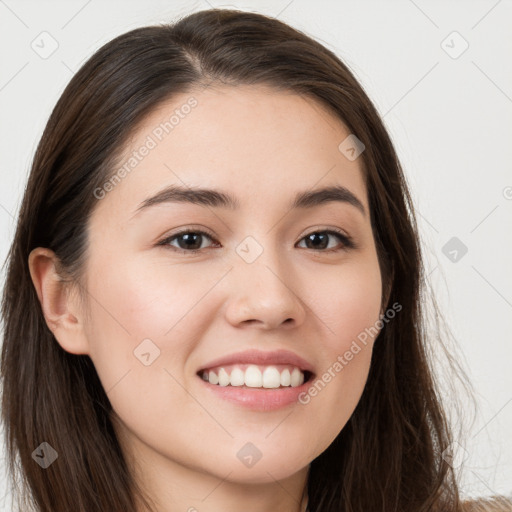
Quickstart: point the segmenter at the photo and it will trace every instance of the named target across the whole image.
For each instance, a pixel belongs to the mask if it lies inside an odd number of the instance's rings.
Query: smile
[[[203,379],[213,385],[239,387],[273,389],[283,387],[296,387],[302,385],[305,380],[305,373],[298,368],[290,365],[270,365],[266,366],[250,365],[245,365],[237,364],[203,371],[201,375]]]

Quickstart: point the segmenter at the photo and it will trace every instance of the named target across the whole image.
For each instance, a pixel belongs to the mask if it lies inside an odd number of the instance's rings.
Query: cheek
[[[124,344],[125,350],[127,344],[133,348],[145,338],[151,338],[162,350],[170,338],[182,339],[175,333],[186,328],[190,331],[191,327],[188,316],[199,304],[203,295],[217,282],[222,274],[214,273],[198,276],[179,267],[134,257],[131,261],[127,259],[121,262],[103,262],[101,266],[97,266],[89,283],[90,294],[96,299],[92,301],[93,317],[95,326],[110,334],[112,343]],[[194,318],[194,329],[200,327]],[[97,339],[92,335],[91,340]],[[95,348],[99,349],[99,342]]]
[[[135,266],[133,261],[127,259],[114,261],[104,257],[101,261],[94,262],[94,272],[90,273],[88,284],[90,299],[91,321],[87,326],[86,334],[90,345],[90,354],[105,389],[109,389],[127,372],[134,374],[145,367],[142,354],[150,352],[150,360],[155,361],[150,367],[156,365],[162,352],[164,335],[179,321],[179,317],[183,315],[180,306],[185,300],[176,301],[172,304],[164,300],[163,291],[165,283],[156,280],[146,265]],[[139,354],[139,347],[146,349]],[[175,291],[166,295],[175,295]]]
[[[357,406],[366,383],[371,360],[373,345],[378,333],[381,298],[381,278],[376,256],[365,261],[361,260],[351,265],[341,266],[335,279],[320,279],[317,284],[323,283],[322,292],[315,299],[316,308],[315,313],[322,321],[322,338],[319,342],[324,350],[319,373],[307,391],[301,398],[301,402],[311,411],[310,416],[314,430],[323,432],[323,436],[319,436],[317,450],[321,451],[327,447],[343,428]]]
[[[95,271],[90,274],[88,285],[91,298],[91,323],[87,325],[86,334],[90,344],[90,354],[105,391],[116,388],[110,397],[116,409],[125,411],[127,417],[131,416],[130,409],[136,401],[143,408],[148,407],[148,417],[155,416],[155,410],[150,411],[150,404],[166,402],[171,391],[173,405],[179,409],[186,405],[186,394],[182,393],[178,383],[186,383],[189,357],[214,319],[216,311],[205,295],[221,278],[226,270],[211,271],[200,274],[193,271],[192,266],[184,267],[135,257],[118,261],[105,259],[95,262]],[[131,382],[138,383],[132,391],[126,392]]]
[[[185,370],[186,362],[196,343],[202,336],[203,329],[210,321],[200,302],[201,296],[219,280],[214,277],[191,280],[190,275],[170,266],[164,267],[135,259],[118,262],[103,260],[99,266],[97,263],[88,283],[91,299],[90,304],[92,322],[87,326],[87,336],[90,343],[90,355],[102,384],[115,411],[124,422],[148,440],[179,436],[184,426],[177,420],[183,416],[196,417],[207,423],[207,419],[201,418],[202,411],[181,387],[186,381]],[[182,411],[176,420],[175,411]],[[169,422],[174,415],[175,421]]]
[[[376,323],[379,318],[381,301],[381,277],[376,254],[374,253],[360,259],[355,258],[345,265],[341,265],[335,274],[331,270],[328,276],[317,276],[316,282],[314,303],[317,308],[315,312],[324,323],[326,336],[323,343],[328,353],[347,349],[352,341]],[[368,342],[372,337],[368,336]]]

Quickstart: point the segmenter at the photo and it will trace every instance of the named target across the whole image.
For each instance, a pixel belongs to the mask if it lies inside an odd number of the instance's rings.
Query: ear
[[[65,351],[75,354],[89,354],[89,346],[85,332],[83,318],[78,298],[75,293],[70,293],[70,283],[63,280],[57,271],[58,265],[58,259],[54,252],[49,249],[38,247],[31,251],[28,260],[30,273],[48,327],[54,335],[57,341]]]

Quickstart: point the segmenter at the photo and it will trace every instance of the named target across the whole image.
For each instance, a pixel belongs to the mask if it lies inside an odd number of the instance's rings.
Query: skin
[[[328,447],[352,415],[366,384],[374,338],[307,404],[293,404],[271,412],[250,411],[210,395],[195,372],[214,358],[251,348],[268,351],[282,348],[294,351],[312,364],[318,378],[349,348],[358,335],[380,319],[381,279],[360,158],[350,162],[337,147],[350,133],[339,120],[314,100],[261,86],[211,87],[175,96],[146,118],[126,147],[126,157],[142,145],[155,128],[193,95],[199,104],[112,190],[98,201],[89,225],[90,244],[86,272],[88,317],[75,293],[67,293],[54,270],[54,254],[44,247],[33,250],[29,259],[31,274],[49,327],[62,347],[70,353],[89,355],[119,419],[114,426],[138,480],[156,502],[159,511],[258,512],[273,510],[298,512],[310,462]],[[133,214],[143,200],[170,184],[218,188],[235,196],[241,204],[240,211],[181,203],[166,203]],[[287,206],[299,191],[341,184],[357,196],[366,209],[366,216],[349,203],[330,202],[312,208],[292,210]],[[203,237],[200,252],[190,255],[172,250],[187,246],[179,237],[166,247],[155,245],[162,239],[188,227],[211,231],[213,238]],[[336,235],[330,235],[328,248],[307,248],[305,235],[338,228],[351,236],[358,247],[345,250]],[[252,236],[264,250],[250,265],[234,250],[246,236]],[[147,367],[132,352],[148,337],[160,350],[161,354]],[[235,455],[249,441],[261,451],[263,457],[249,469]]]

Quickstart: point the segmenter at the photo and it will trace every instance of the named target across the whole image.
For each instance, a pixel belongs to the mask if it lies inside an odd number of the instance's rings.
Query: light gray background
[[[14,231],[15,221],[31,160],[48,116],[64,87],[87,57],[108,40],[139,25],[172,21],[174,17],[210,7],[234,7],[272,15],[310,34],[338,54],[353,70],[380,111],[396,145],[416,202],[430,281],[458,343],[460,357],[474,383],[479,409],[471,434],[459,440],[467,454],[462,479],[462,492],[469,496],[512,493],[512,271],[512,30],[512,4],[511,0],[459,1],[402,0],[383,2],[281,0],[224,4],[214,1],[28,1],[0,0],[0,167],[0,256],[3,262]],[[0,510],[11,510],[1,450]],[[469,249],[461,259],[460,248],[444,247],[454,236]],[[55,52],[44,59],[31,46],[40,48],[39,52],[51,50],[52,38],[59,44]]]

